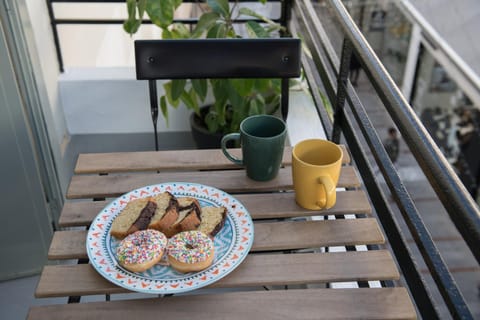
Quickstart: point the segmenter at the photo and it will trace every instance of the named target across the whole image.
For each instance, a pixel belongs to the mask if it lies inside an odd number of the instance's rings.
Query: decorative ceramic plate
[[[115,284],[133,291],[156,294],[168,294],[185,292],[200,288],[217,281],[231,272],[245,259],[253,243],[254,231],[253,223],[250,215],[242,204],[232,196],[221,190],[211,187],[194,183],[174,182],[143,187],[129,192],[113,201],[102,210],[93,221],[87,235],[86,246],[89,259],[94,268],[105,278]],[[200,272],[182,274],[167,265],[158,264],[143,273],[135,273],[122,268],[117,262],[115,254],[119,241],[110,235],[110,229],[114,219],[131,200],[152,196],[167,191],[178,197],[188,196],[196,198],[202,206],[223,206],[227,208],[227,216],[224,226],[214,239],[215,253],[214,261],[210,267]]]

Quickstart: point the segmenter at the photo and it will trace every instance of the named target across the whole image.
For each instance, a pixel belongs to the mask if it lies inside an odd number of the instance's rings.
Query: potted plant
[[[211,133],[216,141],[205,147],[218,147],[221,137],[227,133],[238,131],[240,122],[247,116],[266,113],[271,114],[278,110],[280,98],[280,79],[207,79],[185,80],[171,80],[164,84],[165,94],[160,97],[160,109],[168,125],[168,106],[177,108],[181,102],[188,108],[194,111],[190,120],[194,137],[198,145],[198,139],[206,133]],[[146,14],[154,24],[162,28],[162,39],[215,38],[238,38],[242,37],[234,27],[233,21],[240,16],[251,19],[244,23],[246,35],[251,38],[267,38],[275,36],[285,31],[281,25],[246,7],[241,6],[239,1],[231,2],[227,0],[208,0],[200,6],[202,12],[196,25],[192,28],[185,24],[172,21],[175,10],[182,4],[183,0],[127,0],[128,18],[124,24],[125,31],[131,34],[136,33],[142,23],[142,17]],[[208,97],[213,98],[213,102],[203,107],[206,103]],[[265,5],[268,0],[258,0]],[[200,127],[200,133],[195,131]]]

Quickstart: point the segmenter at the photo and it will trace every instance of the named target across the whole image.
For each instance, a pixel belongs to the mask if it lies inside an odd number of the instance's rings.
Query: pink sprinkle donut
[[[133,272],[143,272],[152,267],[159,262],[163,255],[168,240],[164,234],[156,230],[150,229],[138,231],[129,235],[122,240],[116,250],[117,259],[120,265]]]
[[[177,234],[168,240],[167,249],[168,260],[172,267],[176,270],[183,273],[200,271],[208,267],[212,264],[214,257],[214,243],[207,235],[199,231],[186,231]]]

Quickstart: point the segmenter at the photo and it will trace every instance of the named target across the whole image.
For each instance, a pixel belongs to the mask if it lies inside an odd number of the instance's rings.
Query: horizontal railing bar
[[[85,25],[92,24],[122,24],[125,22],[126,18],[124,19],[56,19],[54,20],[56,24],[87,24]],[[176,19],[173,21],[177,23],[190,24],[196,24],[198,21],[198,19],[191,18],[193,19]],[[245,23],[249,21],[254,21],[260,23],[264,23],[264,21],[257,19],[236,19],[231,21],[234,23]],[[152,24],[152,20],[142,20],[142,24]],[[273,21],[279,23],[282,21],[278,19],[270,19]]]
[[[57,3],[73,3],[78,4],[87,3],[91,4],[114,3],[125,3],[125,0],[108,0],[104,1],[86,0],[46,0],[48,10],[56,49],[60,72],[64,73],[64,65],[57,28],[58,25],[109,25],[116,24],[120,25],[124,23],[126,19],[70,19],[66,18],[60,19],[56,19],[54,4]],[[278,3],[281,5],[280,10],[280,17],[269,17],[270,20],[283,26],[285,26],[288,19],[289,19],[291,6],[291,0],[270,0],[270,3]],[[235,24],[243,24],[249,21],[253,21],[259,23],[265,23],[265,21],[258,19],[239,18],[231,20]],[[193,25],[198,23],[198,19],[194,18],[190,19],[174,19],[173,23],[182,23],[188,25]],[[199,4],[206,3],[206,1],[194,0],[183,0],[184,3],[194,3]],[[258,0],[237,0],[234,2],[249,3],[258,3]],[[152,24],[151,20],[147,19],[141,22],[144,24]],[[283,36],[282,31],[281,34]]]
[[[91,0],[48,0],[49,2],[54,3],[125,3],[125,0],[105,0],[101,1]],[[183,0],[184,3],[204,3],[207,1],[191,0]],[[237,2],[252,3],[256,3],[259,1],[257,0],[236,0]],[[281,2],[284,0],[270,0],[267,2]]]

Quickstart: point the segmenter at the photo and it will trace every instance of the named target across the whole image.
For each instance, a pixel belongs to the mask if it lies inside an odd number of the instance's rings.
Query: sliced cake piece
[[[202,232],[208,235],[213,238],[223,227],[225,222],[227,211],[226,207],[219,207],[207,206],[201,208],[201,222],[197,230]]]
[[[152,218],[148,227],[148,228],[155,229],[159,231],[164,233],[169,227],[175,223],[179,216],[178,209],[178,202],[175,196],[168,192],[164,192],[159,194],[152,197],[152,201],[154,201],[157,205],[154,216]]]
[[[169,228],[164,231],[164,233],[167,237],[171,237],[176,234],[183,231],[189,231],[197,229],[200,224],[201,220],[200,214],[201,214],[200,204],[195,198],[187,197],[177,197],[178,205],[178,218]]]
[[[124,239],[126,236],[139,230],[143,230],[147,228],[153,215],[157,207],[156,203],[149,198],[143,198],[130,201],[120,213],[113,221],[110,231],[111,235],[118,239]]]

